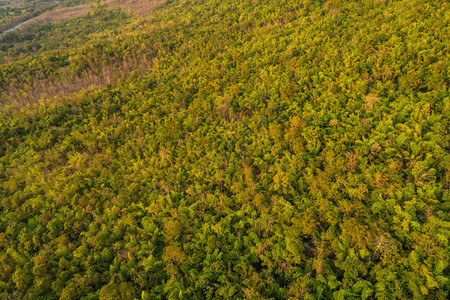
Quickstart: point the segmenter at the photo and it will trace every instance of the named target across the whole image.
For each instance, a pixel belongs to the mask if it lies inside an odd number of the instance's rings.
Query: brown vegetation
[[[151,1],[145,0],[106,0],[105,3],[110,7],[116,7],[136,13],[141,15],[145,15],[149,13],[155,8],[161,5],[167,1],[165,0],[149,0]]]
[[[72,18],[79,17],[84,15],[89,11],[90,5],[86,4],[78,6],[72,7],[70,7],[58,8],[51,11],[46,12],[40,15],[34,19],[34,22],[48,22],[65,21]]]
[[[42,102],[57,101],[60,103],[65,99],[69,99],[77,94],[81,92],[87,92],[104,87],[108,84],[126,79],[133,72],[143,73],[149,69],[152,62],[144,58],[134,57],[136,58],[127,58],[120,61],[111,61],[98,70],[94,70],[87,68],[80,74],[72,76],[66,76],[62,75],[59,80],[44,78],[37,76],[31,80],[24,78],[20,88],[11,87],[0,94],[0,105],[4,112],[11,112],[25,106],[35,106]]]
[[[59,7],[50,11],[48,11],[34,18],[31,24],[34,24],[46,22],[59,22],[66,21],[73,18],[80,17],[88,13],[93,4],[92,3],[71,7]],[[106,0],[105,3],[108,7],[113,8],[118,8],[129,11],[136,14],[145,15],[155,8],[166,2],[166,0],[155,0],[151,1],[137,0]]]

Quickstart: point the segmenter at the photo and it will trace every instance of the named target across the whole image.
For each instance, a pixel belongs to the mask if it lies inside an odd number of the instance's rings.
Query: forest
[[[0,299],[448,299],[450,288],[450,48],[450,2],[439,0],[108,0],[92,1],[0,0],[0,30],[36,18],[17,30],[0,35]]]

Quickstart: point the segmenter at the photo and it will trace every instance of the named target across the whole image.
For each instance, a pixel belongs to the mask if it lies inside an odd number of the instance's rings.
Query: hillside
[[[450,181],[450,60],[449,3],[445,1],[403,0],[396,1],[228,0],[129,0],[56,2],[35,0],[36,10],[44,11],[32,22],[0,37],[0,266],[0,298],[13,299],[447,299],[449,291]],[[33,11],[20,11],[23,17]]]

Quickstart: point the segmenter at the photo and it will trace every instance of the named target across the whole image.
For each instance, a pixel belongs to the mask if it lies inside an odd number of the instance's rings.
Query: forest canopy
[[[0,1],[0,29],[28,20],[36,12],[47,15],[0,37],[0,298],[14,299],[448,299],[449,290],[450,183],[449,2],[436,0],[362,1],[263,0],[77,1],[24,1],[35,5],[26,9],[5,8],[8,0]],[[54,11],[64,12],[66,17],[56,19]]]

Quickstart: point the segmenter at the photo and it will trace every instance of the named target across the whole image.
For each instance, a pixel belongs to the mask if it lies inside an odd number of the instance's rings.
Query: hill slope
[[[29,42],[41,45],[21,52],[9,52],[0,68],[0,270],[0,296],[17,298],[188,299],[326,299],[371,298],[392,299],[419,298],[446,299],[449,290],[450,112],[449,76],[449,9],[446,1],[285,1],[169,0],[145,16],[103,6],[92,7],[89,14],[31,30]]]

